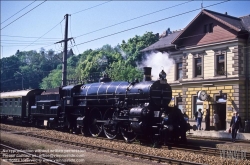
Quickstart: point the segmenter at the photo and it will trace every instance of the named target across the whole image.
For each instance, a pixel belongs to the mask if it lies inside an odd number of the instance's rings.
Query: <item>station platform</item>
[[[226,139],[230,139],[232,138],[231,133],[229,133],[225,131],[218,131],[210,130],[212,131],[196,130],[197,131],[190,130],[190,132],[187,132],[187,138],[188,136],[207,137],[217,138]],[[250,133],[237,133],[236,141],[237,140],[244,140],[244,141],[246,140],[250,142]]]

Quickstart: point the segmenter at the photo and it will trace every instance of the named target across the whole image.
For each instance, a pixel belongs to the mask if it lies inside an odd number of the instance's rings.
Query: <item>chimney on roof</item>
[[[167,31],[168,34],[171,34],[172,32],[171,33],[170,28],[168,28]]]
[[[227,12],[225,12],[225,15],[227,15]]]
[[[159,33],[154,34],[156,35],[157,40],[159,40]]]
[[[162,38],[168,36],[168,34],[169,34],[173,33],[169,30],[171,29],[169,27],[167,30],[162,33],[159,37]]]

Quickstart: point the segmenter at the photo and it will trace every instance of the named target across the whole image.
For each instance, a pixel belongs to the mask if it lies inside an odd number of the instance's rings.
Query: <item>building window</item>
[[[200,58],[196,58],[194,59],[195,65],[195,73],[194,77],[197,77],[202,76],[202,59]]]
[[[196,111],[197,112],[199,108],[200,110],[200,107],[203,111],[203,101],[199,100],[197,96],[193,96],[193,117]]]
[[[216,58],[216,69],[217,67],[216,71],[216,75],[225,75],[225,63],[224,54],[220,55],[217,55]]]
[[[177,66],[176,70],[177,68],[177,72],[175,73],[177,73],[176,78],[176,80],[182,79],[183,74],[182,67],[182,63],[177,63],[176,67]]]
[[[176,105],[183,113],[183,108],[182,97],[176,97]]]
[[[211,24],[205,24],[204,27],[204,33],[212,33],[213,31],[213,23],[209,23]]]

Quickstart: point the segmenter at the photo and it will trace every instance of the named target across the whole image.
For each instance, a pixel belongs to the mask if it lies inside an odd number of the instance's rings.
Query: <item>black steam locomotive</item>
[[[172,90],[166,79],[166,73],[162,70],[159,76],[159,80],[155,81],[151,81],[151,68],[144,66],[144,81],[140,82],[137,80],[131,83],[124,81],[113,81],[106,75],[100,79],[100,83],[95,83],[76,85],[70,85],[51,90],[44,91],[40,90],[31,90],[23,96],[13,94],[10,96],[5,93],[1,93],[1,106],[5,107],[0,113],[2,120],[8,117],[12,117],[15,122],[27,123],[33,125],[57,129],[68,129],[72,132],[78,132],[84,134],[89,134],[97,138],[103,131],[107,138],[112,139],[116,138],[120,133],[128,143],[137,138],[140,139],[145,137],[152,140],[156,144],[160,142],[165,142],[171,139],[186,141],[186,133],[190,128],[190,126],[180,110],[175,107],[169,107],[168,105],[172,98]],[[13,113],[13,107],[19,107],[18,113]]]

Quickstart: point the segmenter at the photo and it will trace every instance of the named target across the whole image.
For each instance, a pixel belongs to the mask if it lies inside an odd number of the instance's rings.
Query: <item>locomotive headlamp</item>
[[[159,74],[159,78],[163,80],[166,79],[166,74],[163,69]]]

